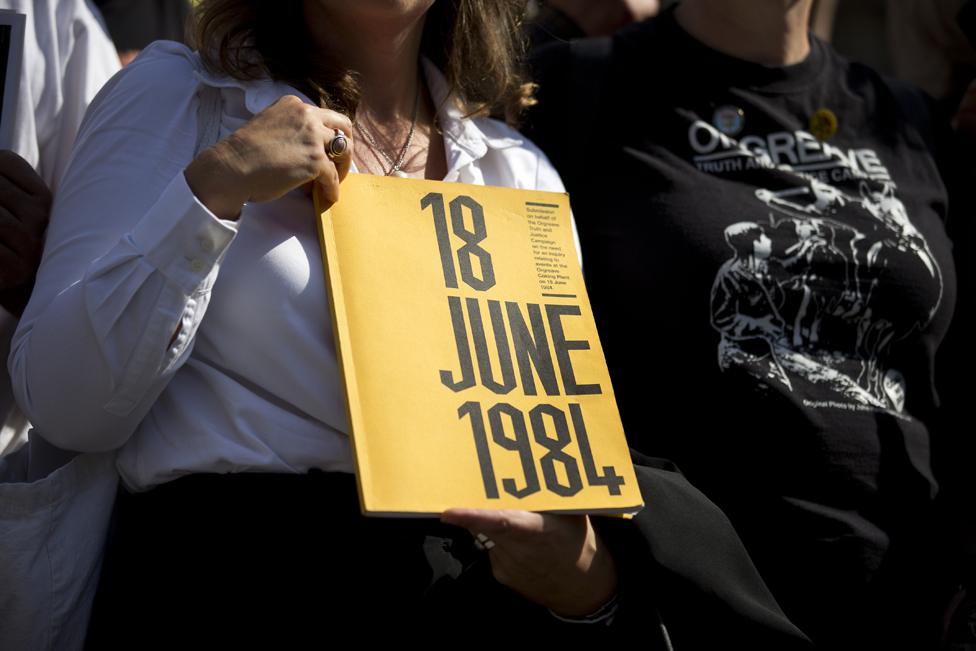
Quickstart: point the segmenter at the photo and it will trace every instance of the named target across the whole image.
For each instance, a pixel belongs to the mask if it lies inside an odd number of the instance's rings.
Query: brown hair
[[[198,0],[191,39],[208,69],[237,79],[250,80],[267,77],[287,83],[322,105],[354,117],[359,98],[357,82],[349,70],[322,61],[312,50],[313,44],[307,35],[296,44],[296,34],[301,34],[305,23],[301,1],[243,0]],[[427,14],[421,52],[444,72],[450,89],[462,100],[467,116],[500,115],[514,124],[522,110],[533,104],[534,85],[527,82],[521,67],[525,46],[521,25],[525,4],[524,0],[436,0]]]

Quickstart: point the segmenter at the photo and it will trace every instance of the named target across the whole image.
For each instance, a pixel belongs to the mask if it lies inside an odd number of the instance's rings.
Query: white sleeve
[[[56,62],[60,65],[61,101],[53,123],[40,140],[40,165],[44,176],[52,190],[56,191],[67,166],[76,136],[88,106],[102,87],[121,67],[116,50],[105,30],[93,13],[87,2],[80,0],[63,0],[57,3],[55,23],[60,59]]]
[[[56,198],[35,289],[14,336],[8,365],[17,399],[40,434],[60,448],[85,451],[112,449],[128,439],[189,353],[223,257],[236,232],[234,224],[218,220],[191,194],[182,174],[192,155],[195,141],[198,79],[188,50],[175,44],[156,44],[111,81],[93,103],[78,138],[76,150]],[[170,342],[180,324],[180,336]]]
[[[111,41],[86,0],[0,0],[0,8],[27,14],[23,59],[17,97],[17,109],[14,113],[14,136],[11,148],[31,164],[52,190],[57,188],[66,166],[84,112],[101,87],[120,69],[118,56]]]

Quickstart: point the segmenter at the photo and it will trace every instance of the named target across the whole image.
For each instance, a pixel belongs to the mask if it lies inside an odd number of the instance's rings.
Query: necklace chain
[[[414,136],[419,112],[420,86],[418,81],[417,91],[415,97],[411,125],[404,143],[395,159],[382,147],[379,144],[374,137],[366,127],[358,121],[354,125],[362,134],[365,138],[371,149],[380,154],[390,164],[390,169],[384,173],[387,176],[395,175],[401,172],[401,168]]]

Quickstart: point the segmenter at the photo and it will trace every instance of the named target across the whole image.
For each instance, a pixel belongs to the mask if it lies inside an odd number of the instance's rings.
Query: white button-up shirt
[[[313,207],[303,192],[294,191],[273,202],[247,204],[238,223],[218,219],[189,191],[182,172],[193,156],[197,134],[198,91],[205,85],[222,89],[221,137],[230,133],[285,94],[299,94],[287,85],[270,81],[244,82],[208,73],[191,50],[173,43],[156,43],[108,83],[85,118],[73,158],[57,195],[35,291],[14,337],[9,366],[17,397],[39,433],[56,445],[77,451],[122,447],[117,465],[128,487],[139,490],[192,472],[302,472],[312,469],[352,471],[346,414]],[[508,126],[490,119],[463,119],[440,74],[427,63],[427,82],[439,111],[448,165],[447,181],[563,192],[562,183],[545,156]]]

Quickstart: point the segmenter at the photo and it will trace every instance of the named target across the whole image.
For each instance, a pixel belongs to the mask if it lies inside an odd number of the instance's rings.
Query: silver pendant
[[[391,175],[400,178],[408,178],[408,174],[406,173],[401,170],[394,170]]]

